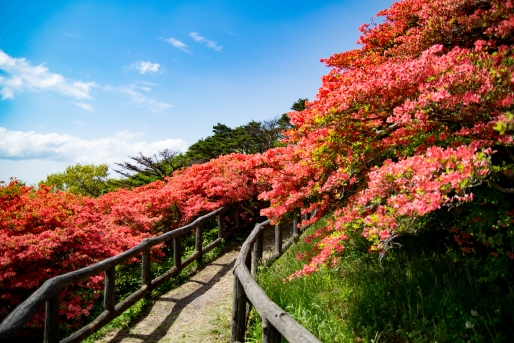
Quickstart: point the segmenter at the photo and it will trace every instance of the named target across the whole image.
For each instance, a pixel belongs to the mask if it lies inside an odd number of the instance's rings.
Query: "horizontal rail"
[[[270,220],[257,224],[244,243],[236,260],[234,270],[234,289],[231,342],[243,342],[245,337],[247,318],[246,302],[250,302],[263,320],[263,342],[280,342],[280,337],[284,337],[288,342],[303,343],[321,343],[316,337],[292,318],[281,308],[268,297],[252,276],[250,265],[252,251],[254,251],[254,272],[257,271],[257,261],[262,258],[262,241],[264,231],[270,227]],[[278,258],[299,236],[297,225],[299,221],[295,219],[293,225],[293,235],[282,247],[282,229],[280,225],[275,226],[275,252],[271,260]]]
[[[236,224],[227,234],[223,234],[221,215],[230,209],[227,207],[222,207],[208,214],[198,218],[192,222],[179,228],[155,237],[144,239],[140,244],[114,257],[108,258],[90,266],[49,279],[27,299],[15,308],[0,325],[0,342],[6,342],[11,341],[16,333],[21,330],[26,323],[31,320],[38,310],[46,303],[47,311],[45,326],[44,343],[59,342],[58,335],[58,322],[59,294],[61,289],[98,274],[104,272],[106,276],[104,298],[104,311],[89,324],[76,331],[72,335],[61,341],[61,343],[79,342],[86,338],[118,316],[150,292],[170,278],[176,275],[195,260],[201,260],[203,255],[215,247],[220,245],[222,241],[221,237],[226,238],[231,233],[235,232],[239,225],[239,213],[236,209]],[[114,304],[114,268],[143,253],[142,262],[142,287],[117,304]],[[202,237],[198,238],[200,243],[195,246],[195,252],[183,261],[181,261],[181,248],[180,243],[181,237],[196,228],[201,228],[203,224],[217,217],[220,238],[205,247],[201,247]],[[150,274],[149,252],[152,247],[171,240],[179,242],[179,246],[174,248],[175,265],[164,273],[152,280]]]

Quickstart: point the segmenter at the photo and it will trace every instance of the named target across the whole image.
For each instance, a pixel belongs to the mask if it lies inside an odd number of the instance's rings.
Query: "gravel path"
[[[240,247],[236,247],[208,265],[183,285],[157,299],[155,303],[139,321],[131,329],[122,329],[111,332],[97,343],[137,343],[141,342],[194,343],[228,342],[230,338],[230,327],[233,283],[233,276],[232,269]]]

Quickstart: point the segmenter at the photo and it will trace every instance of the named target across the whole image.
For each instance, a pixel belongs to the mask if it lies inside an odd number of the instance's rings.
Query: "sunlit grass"
[[[389,251],[381,261],[376,254],[368,254],[366,242],[361,236],[352,237],[337,267],[333,269],[323,269],[309,276],[283,283],[283,279],[302,267],[303,262],[295,259],[296,253],[309,251],[311,246],[302,241],[291,248],[271,267],[262,269],[258,276],[259,283],[272,300],[284,309],[323,342],[514,342],[514,285],[513,262],[505,257],[462,255],[445,231],[420,233],[416,236],[407,236],[397,239],[402,246]],[[254,312],[255,320],[248,341],[260,341],[260,320]]]

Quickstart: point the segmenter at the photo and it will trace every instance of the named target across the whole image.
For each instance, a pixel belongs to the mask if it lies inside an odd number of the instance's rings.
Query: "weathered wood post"
[[[246,326],[246,306],[247,298],[243,286],[236,273],[234,273],[234,282],[232,314],[231,333],[231,337],[230,341],[233,342],[237,341],[242,342],[244,341],[244,338]]]
[[[262,343],[280,343],[281,341],[281,337],[280,333],[276,330],[266,318],[262,318]]]
[[[279,223],[275,225],[275,252],[274,250],[275,255],[277,255],[281,254],[282,250],[282,227],[280,223]]]
[[[59,317],[60,295],[60,290],[59,289],[46,303],[44,334],[44,343],[59,343]]]
[[[114,312],[115,306],[115,266],[114,266],[105,271],[104,292],[104,310],[111,312]]]
[[[174,238],[173,237],[173,242],[174,248],[173,251],[174,265],[179,271],[181,268],[182,262],[181,260],[182,256],[181,237],[182,236],[178,236]]]
[[[257,237],[257,238],[254,244],[254,250],[252,262],[252,267],[254,274],[256,274],[258,269],[259,264],[262,259],[263,252],[264,232],[261,232]]]
[[[202,250],[203,240],[203,224],[198,225],[196,228],[195,246],[195,250],[198,254],[198,257],[197,261],[200,266],[203,262],[203,254]]]
[[[142,282],[141,282],[143,287],[145,286],[150,287],[152,278],[151,275],[150,253],[150,247],[149,247],[142,252]]]
[[[224,235],[223,229],[224,229],[222,225],[222,218],[220,213],[219,215],[217,215],[218,233],[218,238],[221,239],[223,238],[223,233]]]
[[[244,338],[246,329],[247,307],[247,297],[242,284],[237,275],[236,271],[234,269],[234,280],[233,301],[232,312],[231,333],[231,337],[230,342],[244,342]],[[251,257],[251,249],[246,256],[244,261],[246,268],[250,269]],[[236,266],[236,270],[237,268],[240,266]]]

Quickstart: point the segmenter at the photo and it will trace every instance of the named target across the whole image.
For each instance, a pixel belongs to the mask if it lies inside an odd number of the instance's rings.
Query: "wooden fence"
[[[280,343],[283,336],[288,342],[308,343],[321,343],[316,337],[292,318],[282,309],[269,298],[256,282],[252,273],[256,273],[259,265],[262,261],[263,253],[264,231],[272,227],[269,220],[256,225],[254,229],[244,243],[235,263],[234,272],[234,291],[233,298],[231,342],[244,342],[248,314],[247,303],[251,303],[262,319],[262,343]],[[279,257],[299,236],[301,231],[298,227],[299,216],[293,222],[292,234],[286,243],[282,246],[283,225],[274,225],[274,252],[270,260],[272,261]]]
[[[44,343],[64,343],[79,342],[90,336],[126,310],[154,289],[178,273],[195,260],[201,262],[204,254],[221,244],[222,240],[232,235],[239,226],[239,213],[236,208],[234,227],[229,230],[223,229],[221,216],[230,209],[223,207],[197,219],[189,224],[156,237],[145,239],[140,244],[129,250],[85,268],[49,279],[25,301],[16,308],[0,325],[0,342],[10,342],[15,341],[15,336],[46,302],[46,311],[44,331]],[[102,272],[105,273],[105,282],[103,306],[105,310],[89,324],[78,330],[64,340],[59,341],[59,324],[60,290],[64,288]],[[115,304],[115,267],[125,263],[142,253],[141,260],[142,267],[141,278],[141,287],[119,303]],[[174,266],[163,274],[152,280],[150,265],[150,251],[153,246],[173,240],[173,252]],[[207,246],[203,247],[203,224],[217,217],[218,229],[218,238]],[[195,250],[192,255],[182,261],[182,237],[196,228]]]

